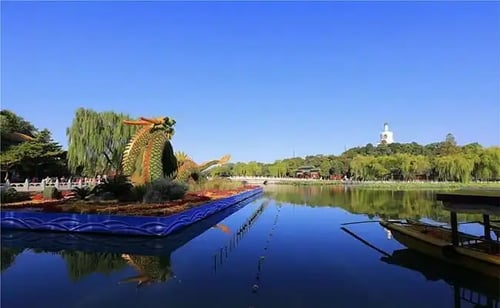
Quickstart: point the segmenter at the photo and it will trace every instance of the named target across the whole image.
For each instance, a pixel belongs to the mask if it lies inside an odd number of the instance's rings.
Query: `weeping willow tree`
[[[72,172],[86,176],[94,176],[98,174],[107,174],[112,173],[121,174],[122,169],[121,164],[124,151],[131,137],[136,132],[136,127],[123,124],[123,121],[131,118],[126,114],[112,112],[99,112],[89,109],[79,108],[76,112],[75,116],[71,125],[67,130],[68,144],[68,154],[67,152],[68,166]]]
[[[435,168],[439,175],[442,180],[449,180],[454,181],[469,182],[472,172],[474,168],[474,161],[467,159],[464,155],[458,154],[448,155],[435,158]]]

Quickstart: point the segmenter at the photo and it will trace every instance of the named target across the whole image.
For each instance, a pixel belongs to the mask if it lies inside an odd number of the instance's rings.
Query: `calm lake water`
[[[342,230],[341,223],[371,220],[379,217],[424,219],[445,222],[449,217],[433,199],[433,193],[424,191],[388,191],[353,189],[348,191],[342,187],[310,187],[277,186],[266,188],[265,195],[208,219],[172,236],[162,239],[136,238],[2,231],[1,272],[1,307],[255,307],[308,307],[499,307],[500,281],[486,279],[461,271],[412,252],[388,236],[387,232],[377,223],[350,224],[347,228],[382,251],[371,248]],[[469,224],[462,227],[467,231],[477,233],[481,226]],[[460,220],[473,220],[479,217],[461,215]]]

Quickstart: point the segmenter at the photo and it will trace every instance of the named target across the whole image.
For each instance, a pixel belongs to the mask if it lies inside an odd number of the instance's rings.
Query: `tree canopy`
[[[125,114],[112,112],[99,112],[89,109],[79,108],[76,112],[71,126],[67,129],[68,145],[68,163],[70,170],[74,173],[85,176],[95,176],[99,174],[121,173],[121,164],[124,151],[127,144],[132,136],[136,132],[136,127],[123,124],[123,120],[132,120],[129,116]]]
[[[9,110],[0,110],[0,124],[1,146],[2,150],[7,150],[11,146],[16,145],[25,141],[29,140],[35,136],[38,130],[29,122],[25,120],[21,117],[17,115],[13,112]]]
[[[229,164],[209,170],[212,176],[272,176],[276,177],[293,176],[299,166],[310,165],[319,168],[323,177],[337,176],[337,178],[346,175],[351,178],[362,180],[413,180],[418,179],[467,182],[471,180],[500,180],[500,147],[484,148],[476,142],[462,146],[458,146],[453,135],[448,133],[444,141],[423,145],[414,142],[410,143],[402,143],[382,144],[375,146],[371,144],[361,147],[354,147],[337,156],[333,155],[315,155],[283,159],[270,164],[265,164],[256,162]]]
[[[31,124],[11,111],[3,110],[0,113],[2,120],[1,124],[2,140],[2,146],[0,152],[0,164],[3,171],[10,172],[25,177],[53,175],[64,175],[66,169],[65,158],[65,154],[60,145],[52,140],[51,134],[48,130],[44,129],[40,131]],[[21,138],[17,138],[21,135],[12,135],[14,134],[22,134]],[[28,136],[29,138],[25,138],[22,136]]]

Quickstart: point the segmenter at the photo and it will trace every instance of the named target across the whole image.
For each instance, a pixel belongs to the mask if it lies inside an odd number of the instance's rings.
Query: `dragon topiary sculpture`
[[[230,155],[226,155],[222,157],[218,160],[213,160],[200,164],[195,163],[186,153],[180,151],[175,153],[178,168],[177,169],[177,174],[176,179],[183,181],[188,181],[191,179],[198,182],[201,173],[214,165],[223,164],[227,163],[230,159]]]
[[[129,177],[134,185],[139,185],[152,182],[158,179],[171,177],[169,178],[174,178],[177,170],[177,161],[170,141],[174,133],[175,120],[168,117],[164,117],[150,119],[141,117],[140,120],[134,121],[125,120],[123,123],[129,125],[139,125],[144,127],[137,131],[125,149],[122,162],[123,173]]]

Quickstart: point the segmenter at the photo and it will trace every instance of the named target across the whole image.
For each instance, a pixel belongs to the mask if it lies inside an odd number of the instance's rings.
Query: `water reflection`
[[[160,283],[166,282],[168,280],[175,277],[173,274],[170,257],[142,256],[126,254],[122,254],[121,257],[123,259],[137,271],[138,275],[121,280],[120,283],[137,282],[138,287],[142,286],[143,284]]]
[[[498,303],[500,287],[499,281],[461,270],[407,249],[395,240],[388,240],[388,233],[377,223],[352,224],[348,228],[380,250],[370,249],[341,230],[341,224],[348,221],[367,221],[369,216],[381,216],[397,218],[429,218],[446,222],[448,218],[446,211],[434,208],[433,193],[420,191],[408,192],[353,191],[330,187],[285,187],[269,187],[265,197],[214,216],[166,238],[131,237],[54,233],[23,232],[2,230],[2,307],[139,307],[253,307],[257,308],[276,307],[443,307],[495,307]]]
[[[23,248],[19,248],[3,247],[2,245],[1,252],[1,256],[0,254],[1,260],[1,272],[2,272],[14,264],[15,261],[17,256],[23,252],[24,250]]]
[[[499,305],[500,293],[499,278],[494,278],[490,276],[482,275],[466,269],[453,266],[447,263],[412,250],[408,249],[395,250],[391,255],[385,255],[380,258],[382,262],[418,272],[424,276],[426,280],[433,281],[443,280],[453,287],[454,291],[454,307],[461,307],[462,300],[477,307],[496,307]]]
[[[307,186],[277,185],[266,188],[266,195],[274,199],[279,202],[283,202],[314,207],[339,207],[351,213],[358,214],[364,214],[371,218],[376,216],[388,219],[394,219],[411,218],[415,219],[426,218],[431,219],[437,222],[447,222],[449,219],[449,212],[443,209],[442,203],[435,201],[435,192],[422,190],[380,190],[356,188],[350,188],[346,186]],[[471,214],[458,214],[459,221],[469,221],[482,219],[481,215]],[[492,217],[492,219],[499,219],[499,217]]]
[[[224,247],[220,247],[214,255],[214,272],[217,272],[218,267],[220,268],[228,258],[233,250],[237,248],[238,245],[249,231],[253,225],[265,210],[269,204],[270,200],[265,200],[240,226],[235,234],[231,237],[229,241]]]
[[[35,253],[51,253],[59,256],[65,261],[71,281],[77,281],[92,273],[108,274],[112,272],[122,270],[129,265],[137,271],[137,275],[123,279],[120,283],[137,282],[138,286],[155,282],[167,282],[173,275],[170,257],[173,252],[204,232],[212,228],[227,234],[231,228],[219,222],[258,198],[258,196],[249,199],[186,228],[167,237],[115,236],[50,232],[35,232],[16,230],[2,230],[1,237],[2,241],[1,256],[2,272],[14,264],[17,256],[28,249]],[[264,207],[269,203],[266,199],[260,207]],[[237,234],[243,231],[239,230]]]

